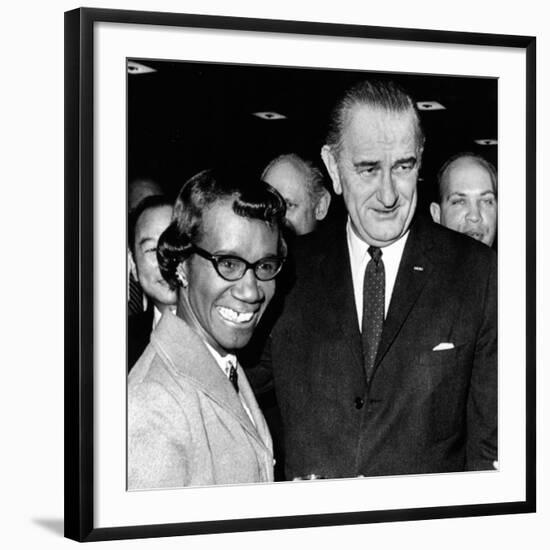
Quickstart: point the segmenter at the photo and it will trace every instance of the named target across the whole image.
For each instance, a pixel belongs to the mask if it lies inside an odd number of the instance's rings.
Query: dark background
[[[475,151],[497,166],[497,147],[493,145],[476,145],[475,139],[497,139],[497,80],[486,78],[360,72],[354,71],[180,62],[136,59],[141,63],[157,70],[152,73],[128,75],[128,178],[151,177],[163,185],[168,194],[175,196],[184,182],[196,172],[220,162],[247,166],[259,173],[272,158],[284,152],[295,152],[316,162],[324,170],[319,152],[324,140],[329,110],[343,90],[356,81],[369,77],[390,77],[404,87],[416,101],[437,101],[445,106],[446,110],[420,111],[426,139],[419,186],[419,208],[425,209],[436,191],[435,177],[440,166],[450,155],[463,151]],[[258,111],[275,111],[286,116],[285,120],[263,120],[251,114]],[[327,187],[332,187],[327,175]]]

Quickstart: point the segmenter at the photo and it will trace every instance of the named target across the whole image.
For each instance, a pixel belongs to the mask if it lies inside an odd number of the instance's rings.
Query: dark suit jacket
[[[127,335],[128,343],[127,366],[129,372],[140,357],[149,343],[152,330],[153,320],[154,316],[152,303],[149,304],[148,310],[142,312],[128,315],[128,331]]]
[[[266,356],[271,365],[285,436],[287,478],[314,474],[325,477],[343,477],[491,469],[497,457],[497,293],[496,254],[489,248],[472,239],[425,220],[415,220],[403,253],[370,384],[366,382],[344,223],[330,231],[300,239],[295,248],[295,283],[285,299],[283,311],[272,330]],[[440,343],[453,344],[452,349],[433,351]]]

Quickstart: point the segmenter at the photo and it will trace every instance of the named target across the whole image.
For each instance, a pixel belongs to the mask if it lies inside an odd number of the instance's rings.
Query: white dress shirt
[[[371,258],[368,252],[369,245],[357,236],[351,226],[349,217],[346,228],[348,248],[350,259],[353,286],[359,329],[362,330],[363,305],[363,286],[365,270],[368,262]],[[403,252],[409,234],[409,230],[399,240],[392,244],[382,248],[382,260],[384,264],[385,276],[385,309],[384,314],[386,317],[388,310],[399,266]]]

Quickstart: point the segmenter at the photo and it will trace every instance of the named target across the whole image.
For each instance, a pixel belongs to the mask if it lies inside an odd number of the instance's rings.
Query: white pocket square
[[[455,347],[453,343],[447,342],[442,342],[434,347],[432,351],[439,351],[452,349]]]

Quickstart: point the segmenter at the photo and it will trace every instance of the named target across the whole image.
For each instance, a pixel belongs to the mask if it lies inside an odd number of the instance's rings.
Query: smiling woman
[[[195,175],[182,188],[176,201],[172,222],[160,237],[157,252],[161,272],[171,288],[177,292],[177,315],[164,315],[151,336],[151,342],[129,376],[128,405],[128,489],[145,489],[273,481],[272,443],[267,426],[243,371],[236,361],[235,352],[246,345],[275,292],[275,278],[280,271],[286,254],[286,246],[281,231],[285,210],[283,198],[266,183],[209,170]]]

